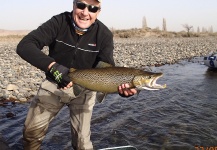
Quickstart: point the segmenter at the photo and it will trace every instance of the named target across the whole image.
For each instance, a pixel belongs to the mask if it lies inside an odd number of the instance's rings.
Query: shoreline
[[[114,56],[115,62],[117,66],[132,67],[139,68],[143,69],[149,66],[153,66],[158,67],[167,64],[174,64],[181,60],[186,60],[191,59],[194,57],[199,57],[204,56],[209,53],[213,51],[217,51],[217,37],[176,38],[161,38],[152,37],[148,38],[114,38]],[[32,96],[36,95],[37,90],[45,76],[43,72],[35,67],[30,65],[16,54],[16,47],[21,38],[11,38],[7,39],[2,38],[4,40],[0,39],[0,59],[1,63],[0,76],[0,106],[4,106],[3,101],[7,100],[6,103],[7,106],[7,102],[27,102]],[[48,49],[46,47],[43,52],[47,53]]]

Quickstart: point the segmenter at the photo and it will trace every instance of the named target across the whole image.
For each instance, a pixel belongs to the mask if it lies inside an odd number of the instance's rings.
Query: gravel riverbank
[[[199,37],[197,38],[142,38],[115,39],[115,47],[114,56],[117,66],[144,68],[146,66],[158,66],[166,64],[172,64],[177,62],[178,60],[191,58],[195,56],[203,56],[213,51],[217,51],[217,37]],[[0,101],[0,105],[8,105],[2,101],[6,100],[15,100],[18,102],[26,102],[31,96],[35,95],[40,84],[43,78],[45,77],[43,72],[36,68],[32,66],[20,58],[16,53],[16,47],[19,41],[20,40],[5,40],[0,42]],[[46,53],[46,48],[44,50]]]

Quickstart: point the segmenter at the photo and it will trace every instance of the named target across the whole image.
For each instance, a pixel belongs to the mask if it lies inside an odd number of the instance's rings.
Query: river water
[[[201,58],[196,58],[191,61],[182,61],[176,64],[150,68],[152,71],[163,72],[164,76],[157,81],[161,84],[167,83],[167,88],[159,91],[141,91],[138,95],[128,98],[122,98],[116,94],[108,95],[105,101],[101,104],[95,104],[91,128],[92,132],[91,137],[95,149],[117,146],[132,145],[141,150],[195,150],[204,148],[213,149],[217,146],[217,71],[210,70],[202,63]],[[29,103],[13,105],[9,103],[8,106],[0,107],[0,134],[13,150],[18,150],[22,149],[22,130]],[[48,132],[43,142],[42,147],[43,150],[71,150],[69,115],[67,107],[64,107],[51,124]],[[12,111],[16,116],[8,119],[5,114]]]

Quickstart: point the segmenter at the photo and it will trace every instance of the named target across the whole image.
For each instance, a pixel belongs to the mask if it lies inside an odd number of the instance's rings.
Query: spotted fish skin
[[[142,89],[145,87],[147,87],[151,89],[161,89],[166,87],[166,85],[161,86],[155,83],[157,79],[163,75],[162,73],[156,73],[144,71],[139,69],[122,67],[107,67],[105,68],[98,68],[86,69],[76,70],[72,68],[70,69],[69,74],[68,74],[73,83],[77,84],[90,90],[95,91],[106,93],[113,93],[118,92],[118,86],[124,83],[128,83],[130,87],[128,88],[135,88]]]

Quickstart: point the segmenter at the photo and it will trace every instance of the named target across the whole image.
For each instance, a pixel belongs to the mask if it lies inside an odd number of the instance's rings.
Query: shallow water
[[[127,99],[119,97],[117,94],[110,94],[103,103],[95,105],[92,120],[92,124],[91,128],[92,132],[91,139],[96,149],[115,146],[132,145],[136,147],[140,150],[155,150],[163,149],[174,150],[197,149],[197,147],[212,148],[217,147],[217,76],[217,72],[208,70],[206,66],[201,63],[201,58],[196,58],[193,63],[185,61],[172,65],[167,65],[156,68],[150,68],[154,71],[163,72],[164,76],[158,80],[158,83],[167,84],[167,89],[156,91],[141,91],[138,96],[134,96]],[[22,130],[29,103],[13,105],[9,104],[5,107],[0,107],[0,133],[12,149],[17,150],[22,149],[21,141],[22,137]],[[67,107],[65,106],[51,124],[48,132],[42,146],[42,150],[54,150],[71,149],[70,134],[69,116]],[[13,112],[17,115],[12,118],[8,118],[4,115],[9,112]]]

